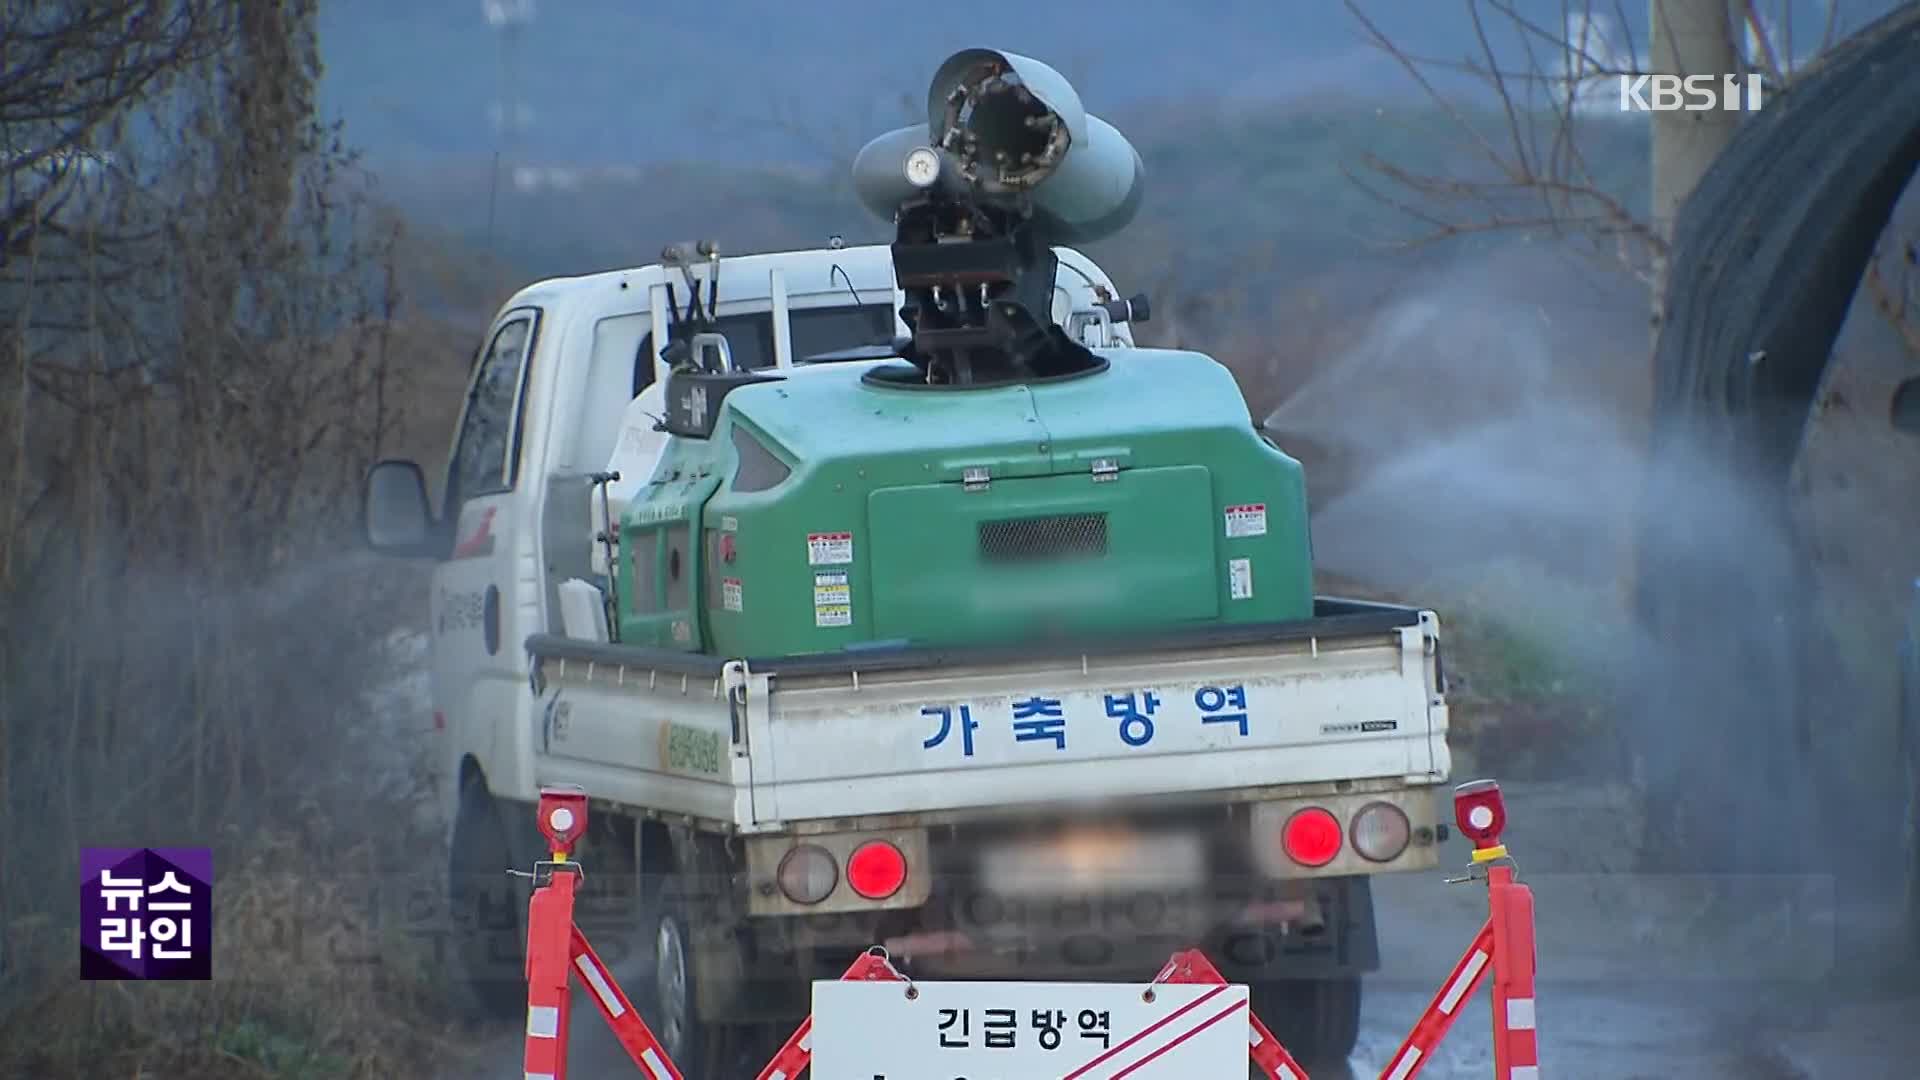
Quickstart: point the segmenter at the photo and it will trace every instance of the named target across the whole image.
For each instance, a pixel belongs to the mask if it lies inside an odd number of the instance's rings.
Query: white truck
[[[565,615],[568,583],[608,582],[602,490],[613,505],[656,476],[670,304],[678,267],[659,265],[530,285],[502,306],[478,355],[436,513],[418,464],[383,461],[368,474],[367,541],[386,553],[432,558],[432,698],[452,794],[451,883],[469,984],[492,1011],[512,1015],[525,1003],[519,963],[526,886],[506,873],[541,857],[531,811],[541,784],[578,783],[594,798],[593,828],[580,853],[592,886],[613,889],[613,926],[581,916],[597,944],[634,929],[652,968],[641,1007],[682,1068],[701,1076],[731,1042],[789,1028],[807,1009],[809,979],[836,976],[858,950],[878,943],[920,977],[1146,978],[1178,947],[1202,945],[1302,1057],[1345,1057],[1357,1033],[1361,975],[1378,963],[1368,877],[1434,867],[1445,834],[1433,797],[1450,773],[1436,617],[1422,610],[1320,598],[1314,617],[1284,624],[1199,629],[1109,649],[894,649],[780,657],[728,657],[608,640],[606,625]],[[708,288],[722,274],[718,321],[734,368],[798,378],[849,362],[808,358],[889,341],[903,329],[888,247],[826,248],[698,261],[689,272]],[[1170,725],[1146,748],[1093,744],[1025,762],[979,724],[1022,700],[1045,700],[1069,722],[1112,724],[1100,698],[1116,687],[1152,687],[1167,703],[1231,697],[1248,737],[1224,740],[1204,724]],[[1064,247],[1052,319],[1088,345],[1132,345],[1111,280],[1085,256]],[[933,755],[934,729],[967,754]]]

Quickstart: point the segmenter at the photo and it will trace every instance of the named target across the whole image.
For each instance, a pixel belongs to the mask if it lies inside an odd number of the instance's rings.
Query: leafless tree
[[[1789,4],[1727,0],[1725,18],[1717,22],[1721,0],[1650,0],[1650,39],[1638,40],[1620,1],[1563,0],[1551,22],[1509,0],[1463,0],[1464,17],[1473,28],[1478,52],[1459,60],[1417,54],[1396,41],[1354,0],[1345,0],[1372,44],[1392,57],[1451,124],[1467,153],[1462,169],[1444,174],[1417,171],[1379,156],[1366,156],[1350,174],[1355,183],[1420,223],[1418,242],[1489,230],[1539,231],[1580,242],[1649,286],[1655,307],[1651,321],[1657,334],[1671,217],[1730,133],[1738,114],[1727,110],[1655,114],[1650,198],[1644,207],[1627,193],[1635,187],[1596,155],[1597,143],[1618,142],[1628,133],[1617,104],[1620,79],[1655,73],[1758,74],[1769,98],[1790,91],[1794,77],[1836,42],[1840,3],[1828,4],[1823,23],[1796,27]],[[1920,238],[1898,225],[1889,229],[1864,284],[1874,306],[1899,333],[1910,354],[1920,359],[1920,278],[1914,253]],[[1444,79],[1463,81],[1478,92],[1454,93],[1440,87]]]
[[[1666,219],[1706,161],[1679,162],[1678,175],[1655,196],[1663,205],[1644,209],[1626,194],[1629,186],[1593,153],[1595,144],[1624,134],[1617,95],[1621,79],[1659,73],[1759,74],[1775,90],[1789,84],[1797,66],[1826,48],[1835,36],[1832,19],[1817,29],[1809,50],[1805,28],[1794,27],[1785,4],[1777,11],[1757,0],[1726,0],[1719,47],[1706,41],[1722,0],[1651,0],[1652,40],[1637,40],[1624,6],[1592,0],[1563,0],[1551,22],[1508,0],[1463,0],[1464,17],[1473,28],[1477,54],[1456,60],[1418,54],[1398,43],[1367,14],[1359,0],[1345,0],[1372,44],[1392,57],[1447,119],[1468,149],[1470,168],[1444,175],[1417,172],[1380,157],[1366,157],[1353,180],[1384,201],[1410,214],[1427,228],[1423,240],[1488,230],[1541,230],[1595,244],[1603,254],[1651,285],[1666,253]],[[1737,114],[1720,110],[1696,140],[1711,154]],[[1458,93],[1440,87],[1443,80],[1462,82],[1476,90]],[[1677,122],[1699,126],[1699,113],[1682,113]]]
[[[1661,339],[1644,506],[1627,581],[1639,578],[1637,616],[1661,648],[1688,641],[1673,670],[1643,665],[1649,699],[1676,686],[1721,688],[1719,670],[1742,687],[1815,686],[1820,708],[1877,715],[1875,704],[1854,710],[1835,704],[1837,680],[1866,701],[1875,650],[1863,647],[1843,666],[1836,640],[1860,624],[1883,636],[1890,622],[1877,611],[1896,548],[1861,540],[1897,533],[1898,504],[1833,494],[1855,484],[1834,461],[1892,463],[1889,452],[1861,422],[1841,420],[1808,441],[1809,424],[1782,425],[1711,375],[1766,356],[1735,345],[1773,296],[1741,295],[1742,308],[1695,288],[1688,335]],[[1736,116],[1721,113],[1704,125],[1681,113],[1657,114],[1645,205],[1601,160],[1596,147],[1619,130],[1617,91],[1622,75],[1756,72],[1766,81],[1765,109],[1816,86],[1835,40],[1837,3],[1814,35],[1796,34],[1784,15],[1749,0],[1651,0],[1654,40],[1643,48],[1624,34],[1625,13],[1579,2],[1563,5],[1558,24],[1539,24],[1506,0],[1466,0],[1464,9],[1481,47],[1478,56],[1458,63],[1411,55],[1349,2],[1375,43],[1395,58],[1451,120],[1476,170],[1435,176],[1372,158],[1355,178],[1381,198],[1417,216],[1434,237],[1491,229],[1537,230],[1588,242],[1650,287],[1655,335],[1663,329],[1664,274],[1673,214],[1725,144]],[[1686,714],[1705,746],[1736,729],[1769,771],[1744,760],[1737,768],[1773,806],[1804,808],[1798,788],[1773,781],[1811,771],[1796,742],[1814,708],[1751,708],[1731,692]],[[1898,332],[1908,358],[1920,359],[1920,262],[1911,214],[1886,226],[1864,279],[1864,299]],[[1646,784],[1670,826],[1653,846],[1699,856],[1727,814],[1691,773],[1660,769]],[[1716,593],[1757,613],[1749,620],[1716,607],[1713,621],[1766,626],[1754,643],[1701,645],[1676,610]],[[1758,247],[1771,221],[1759,211],[1712,237],[1718,246],[1677,253],[1729,268],[1743,265],[1742,243]],[[1814,347],[1827,380],[1816,411],[1847,412],[1832,376],[1850,365],[1826,364],[1829,342]],[[1716,339],[1701,333],[1701,311],[1731,312]],[[1661,124],[1680,124],[1681,153],[1663,157]],[[1750,824],[1778,851],[1799,853],[1795,839]],[[1718,181],[1710,207],[1747,208]],[[1442,90],[1442,75],[1465,78],[1479,97]],[[1810,468],[1786,491],[1780,461]],[[1792,673],[1767,683],[1748,675],[1755,666]],[[1810,600],[1815,590],[1841,618],[1824,619]],[[1658,742],[1671,762],[1679,742],[1662,732]],[[1677,584],[1671,604],[1646,600]],[[1860,739],[1870,758],[1889,742]],[[1751,177],[1772,161],[1744,160]],[[1760,252],[1757,265],[1772,265],[1779,253]],[[1718,47],[1689,51],[1705,35]],[[1872,761],[1848,758],[1865,776]],[[1735,510],[1703,508],[1714,497]],[[1669,692],[1663,708],[1688,696]]]
[[[232,856],[248,849],[220,823],[245,819],[266,835],[297,829],[315,856],[353,828],[334,784],[350,784],[364,803],[379,786],[351,756],[360,691],[381,660],[379,629],[393,622],[377,567],[344,555],[361,472],[403,422],[406,377],[388,346],[399,298],[390,268],[395,226],[370,200],[353,156],[316,116],[315,0],[124,0],[79,5],[6,0],[0,8],[0,143],[0,426],[10,445],[0,480],[0,952],[0,1007],[41,991],[36,956],[18,945],[15,928],[72,917],[23,867],[88,843],[142,843],[202,836]],[[6,1037],[0,1072],[22,1067]]]

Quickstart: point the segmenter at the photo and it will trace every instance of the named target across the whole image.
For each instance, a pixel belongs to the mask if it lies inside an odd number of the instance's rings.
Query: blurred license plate
[[[1170,830],[1148,832],[1114,828],[1102,829],[1086,828],[1067,831],[1046,839],[1006,842],[984,846],[978,859],[981,882],[987,890],[1005,895],[1058,896],[1092,893],[1189,890],[1207,880],[1207,851],[1198,833]]]

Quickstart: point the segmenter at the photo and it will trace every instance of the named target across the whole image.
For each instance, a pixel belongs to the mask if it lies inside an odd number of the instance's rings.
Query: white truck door
[[[541,329],[538,309],[517,307],[499,317],[474,372],[449,463],[443,514],[455,523],[454,543],[447,559],[435,568],[431,604],[433,702],[448,724],[453,768],[470,752],[487,771],[495,792],[519,787],[521,778],[496,770],[495,762],[511,761],[512,722],[527,691],[524,640],[530,629],[521,624],[514,564],[530,535],[517,507],[532,504],[514,497],[524,479],[521,467],[528,361]]]

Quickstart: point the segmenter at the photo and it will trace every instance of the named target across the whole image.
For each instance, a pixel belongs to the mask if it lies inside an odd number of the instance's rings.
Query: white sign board
[[[1003,982],[940,982],[820,981],[813,983],[811,1080],[1041,1080],[1209,1080],[1247,1075],[1249,1038],[1248,990],[1244,985],[1154,984],[1130,984]]]

